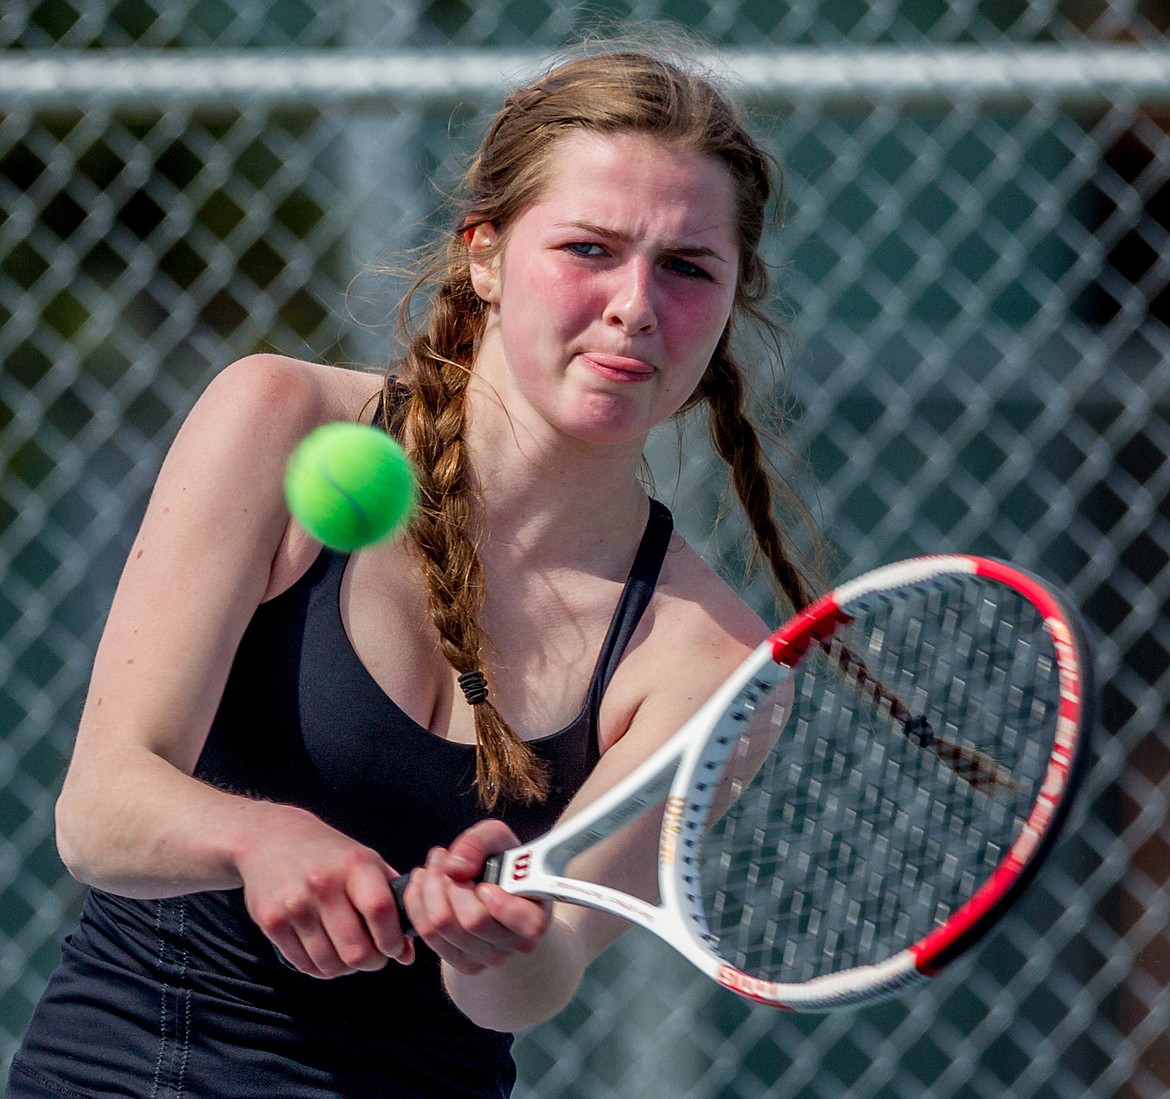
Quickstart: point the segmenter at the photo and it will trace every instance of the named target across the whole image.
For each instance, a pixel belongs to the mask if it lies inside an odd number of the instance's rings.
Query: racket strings
[[[992,794],[999,788],[1011,788],[1014,784],[1007,772],[994,757],[977,749],[937,736],[925,713],[916,713],[907,706],[898,695],[872,674],[866,662],[834,636],[820,642],[823,649],[830,654],[843,674],[870,696],[876,706],[884,711],[906,736],[923,748],[932,750],[961,778],[971,786]]]
[[[795,669],[789,697],[760,705],[770,749],[748,777],[735,776],[735,800],[713,820],[700,846],[699,869],[703,911],[713,950],[736,967],[765,980],[800,981],[889,958],[944,923],[993,873],[1019,832],[1044,778],[1059,705],[1058,662],[1043,622],[1028,601],[968,577],[938,581],[848,608],[852,621],[843,625],[831,647],[814,647]],[[890,735],[889,693],[929,724],[935,736],[924,748],[914,736]],[[841,648],[864,665],[866,678],[841,674]],[[985,783],[987,760],[994,760],[994,783]]]

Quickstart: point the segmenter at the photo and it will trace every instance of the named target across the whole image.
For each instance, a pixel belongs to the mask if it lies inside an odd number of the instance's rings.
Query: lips
[[[645,381],[652,377],[655,372],[654,366],[642,360],[619,355],[597,352],[590,352],[581,354],[581,359],[598,374],[615,381],[636,383]]]

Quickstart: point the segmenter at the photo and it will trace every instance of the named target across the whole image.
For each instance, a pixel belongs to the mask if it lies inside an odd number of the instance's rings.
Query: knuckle
[[[413,921],[414,928],[417,936],[433,947],[435,942],[440,937],[440,930],[435,920],[428,913],[422,912]]]
[[[285,938],[294,932],[299,912],[291,908],[287,903],[273,902],[258,908],[253,914],[253,920],[262,931],[270,938]]]
[[[265,905],[257,907],[252,914],[253,920],[262,931],[270,937],[282,934],[288,929],[288,921],[284,912],[274,907]]]
[[[341,962],[350,969],[361,969],[369,967],[376,957],[374,953],[369,947],[362,944],[343,944],[338,951]]]
[[[368,848],[358,845],[354,845],[346,851],[345,855],[340,864],[347,876],[353,873],[362,872],[378,864],[380,860],[376,854]]]
[[[285,926],[291,927],[303,922],[312,914],[316,906],[312,897],[303,893],[298,893],[284,899],[279,917]]]
[[[310,896],[314,898],[322,898],[331,894],[335,890],[336,879],[331,868],[317,867],[310,870],[305,876],[305,888]]]
[[[487,911],[482,909],[468,913],[464,919],[463,930],[471,936],[480,939],[486,938],[496,929],[496,921]]]
[[[362,908],[368,920],[380,925],[386,922],[392,914],[397,913],[397,907],[391,895],[385,894],[367,899]]]

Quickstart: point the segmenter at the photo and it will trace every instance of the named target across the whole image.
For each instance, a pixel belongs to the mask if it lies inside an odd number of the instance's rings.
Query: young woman
[[[732,346],[740,325],[764,320],[768,281],[758,249],[775,183],[768,158],[712,83],[644,53],[609,51],[565,62],[507,99],[466,175],[464,200],[443,255],[418,281],[429,310],[382,386],[369,375],[263,355],[239,361],[216,378],[189,416],[166,459],[110,611],[58,810],[59,849],[71,873],[93,887],[12,1069],[9,1099],[123,1096],[439,1097],[507,1095],[515,1078],[508,1033],[554,1015],[571,997],[585,968],[622,930],[614,920],[584,910],[544,906],[474,881],[485,859],[595,798],[661,744],[765,635],[765,626],[680,538],[638,477],[646,434],[679,411],[703,403],[762,553],[793,604],[805,595],[785,549]],[[284,466],[295,443],[321,422],[366,419],[399,435],[418,466],[423,504],[407,538],[348,556],[323,550],[291,522],[280,493]],[[656,821],[642,821],[587,858],[598,878],[652,896]],[[388,883],[417,866],[404,900],[420,940],[403,938]]]

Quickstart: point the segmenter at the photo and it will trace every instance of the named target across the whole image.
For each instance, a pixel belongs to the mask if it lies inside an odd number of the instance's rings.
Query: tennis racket
[[[1092,690],[1082,629],[1065,602],[1034,577],[1001,562],[967,555],[912,559],[871,572],[822,597],[771,635],[668,742],[603,797],[537,840],[492,858],[483,876],[511,892],[585,905],[623,918],[656,934],[720,984],[754,1001],[792,1010],[825,1011],[865,1003],[929,979],[984,937],[1016,900],[1053,844],[1085,764]],[[658,867],[659,900],[654,904],[566,873],[571,860],[642,813],[662,806]]]

